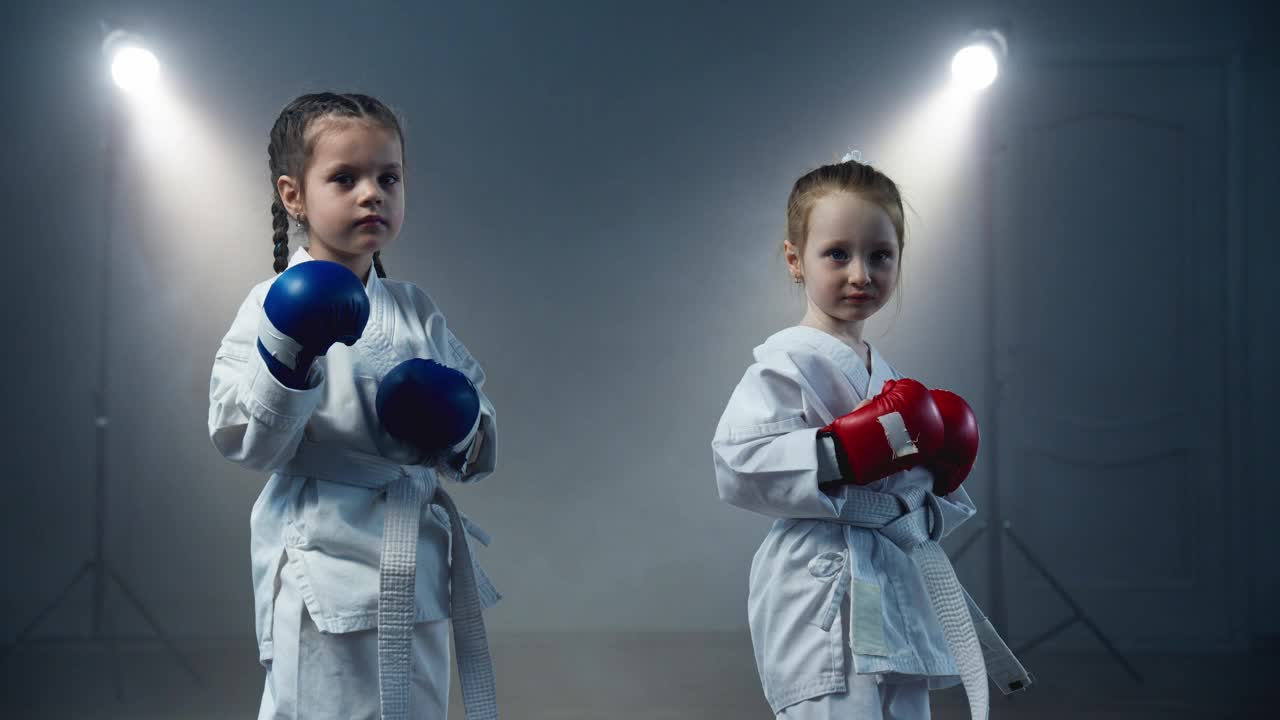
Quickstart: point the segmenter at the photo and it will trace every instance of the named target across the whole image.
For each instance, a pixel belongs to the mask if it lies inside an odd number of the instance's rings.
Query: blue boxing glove
[[[429,457],[438,458],[445,453],[456,454],[464,450],[474,435],[480,420],[480,405],[478,392],[470,380],[461,372],[432,360],[417,358],[402,362],[390,371],[381,382],[376,397],[376,410],[381,423],[391,436],[416,448]]]
[[[308,373],[315,358],[325,354],[331,345],[338,341],[350,346],[359,339],[369,319],[370,305],[365,288],[353,272],[339,263],[312,259],[295,265],[282,272],[271,286],[264,301],[263,312],[259,322],[258,349],[272,374],[286,387],[304,390]]]

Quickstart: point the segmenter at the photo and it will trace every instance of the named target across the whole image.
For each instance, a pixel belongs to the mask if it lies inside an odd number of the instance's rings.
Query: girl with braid
[[[271,131],[268,152],[272,186],[274,277],[252,287],[215,355],[210,386],[209,432],[214,446],[233,463],[271,474],[250,515],[251,553],[259,658],[267,671],[259,718],[362,719],[447,716],[450,621],[468,718],[497,718],[493,675],[481,613],[500,597],[472,557],[469,536],[487,545],[488,536],[458,511],[440,479],[474,483],[492,473],[496,460],[495,410],[482,389],[486,377],[480,365],[448,328],[444,316],[426,293],[410,282],[387,279],[380,254],[399,234],[404,214],[404,138],[396,115],[372,96],[326,93],[301,95],[282,110]],[[305,234],[305,245],[289,252],[290,220]]]

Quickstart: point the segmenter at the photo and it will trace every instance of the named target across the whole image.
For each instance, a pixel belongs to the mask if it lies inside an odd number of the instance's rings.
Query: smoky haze
[[[299,93],[324,90],[369,92],[401,114],[406,138],[406,224],[383,258],[388,275],[425,288],[485,370],[499,428],[498,470],[481,484],[450,489],[461,508],[495,537],[479,558],[506,599],[485,617],[492,633],[746,632],[747,568],[771,520],[725,505],[716,494],[709,441],[727,399],[764,337],[801,319],[804,298],[789,282],[780,252],[786,196],[797,176],[854,148],[897,181],[909,206],[902,293],[869,323],[867,336],[901,373],[968,397],[982,427],[1009,428],[1005,459],[982,452],[969,483],[980,522],[991,503],[991,470],[1000,469],[1001,509],[1125,650],[1245,649],[1276,642],[1280,620],[1265,609],[1280,586],[1265,501],[1275,384],[1277,294],[1269,276],[1280,257],[1270,210],[1276,192],[1277,56],[1264,3],[1137,2],[781,3],[431,3],[361,6],[322,0],[305,3],[26,3],[13,8],[4,46],[11,99],[4,189],[8,235],[4,501],[0,506],[0,635],[7,643],[67,583],[94,548],[94,393],[100,361],[108,363],[106,546],[110,561],[173,636],[188,644],[243,644],[254,662],[248,515],[266,477],[223,460],[207,438],[208,380],[215,349],[250,287],[272,275],[268,131],[281,108]],[[1109,453],[1100,467],[1056,444],[1061,424],[988,403],[988,362],[1019,383],[1030,406],[1045,387],[1088,380],[1093,393],[1115,378],[1171,377],[1165,392],[1142,386],[1153,412],[1128,411],[1123,394],[1067,412],[1067,418],[1174,416],[1178,434],[1200,422],[1224,434],[1209,444],[1154,439],[1149,483],[1118,495],[1126,505],[1154,498],[1159,512],[1128,514],[1096,507],[1147,454]],[[116,99],[99,53],[99,19],[131,25],[151,38],[173,101],[161,133],[134,114],[119,172],[111,245],[102,256],[105,118]],[[999,21],[1011,27],[1010,84],[1021,92],[957,107],[936,107],[952,53],[971,26]],[[1006,548],[1008,621],[1021,642],[1059,620],[1066,608],[1014,550]],[[1171,134],[1132,163],[1114,160],[1162,130],[1091,120],[1066,133],[1027,134],[1111,105],[1114,97]],[[1184,604],[1166,612],[1147,604],[1152,588],[1185,584],[1216,618],[1209,641],[1181,625]],[[87,628],[91,595],[84,583],[41,626],[49,633]],[[984,538],[956,569],[984,606],[993,600]],[[1035,278],[1056,277],[1063,288],[1101,288],[1083,303],[1041,307]],[[1119,561],[1096,563],[1100,549],[1141,537],[1171,538]],[[984,293],[998,280],[1000,307],[996,357],[988,349]],[[105,356],[98,348],[102,262],[112,271]],[[119,629],[146,633],[142,620],[117,598],[110,603]],[[1053,640],[1057,649],[1099,648],[1079,626]],[[1081,159],[1057,181],[1043,163]],[[1110,168],[1134,182],[1100,191]],[[981,249],[990,232],[1000,259],[989,267]],[[1145,567],[1141,588],[1123,585],[1130,567]],[[989,128],[1006,150],[990,161]],[[1106,487],[1063,479],[1106,476]]]

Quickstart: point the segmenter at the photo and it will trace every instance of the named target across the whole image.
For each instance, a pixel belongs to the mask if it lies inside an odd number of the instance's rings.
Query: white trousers
[[[847,691],[805,700],[785,708],[775,717],[779,720],[930,720],[929,680],[927,676],[905,675],[897,673],[860,675],[855,673],[849,638],[850,596],[846,593],[841,609],[841,629],[844,639],[843,644]]]
[[[258,718],[264,720],[380,720],[377,631],[373,629],[339,634],[322,633],[316,627],[298,593],[290,568],[285,566],[274,612],[273,659],[268,662],[266,680]],[[449,621],[445,620],[415,624],[411,664],[411,706],[414,717],[446,719],[450,678]]]
[[[848,679],[848,692],[832,694],[800,702],[783,709],[776,717],[780,720],[930,720],[928,680],[922,677],[909,679],[905,676],[862,675],[852,674]]]

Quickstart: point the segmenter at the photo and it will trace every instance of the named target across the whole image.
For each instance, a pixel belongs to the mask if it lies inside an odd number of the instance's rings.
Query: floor
[[[750,718],[769,719],[771,715],[760,690],[746,633],[495,634],[492,640],[502,717],[532,720]],[[105,646],[41,643],[15,648],[0,664],[0,719],[213,719],[254,717],[264,678],[252,645],[182,645],[200,675],[198,685],[162,647],[150,642],[123,643],[114,656]],[[1141,720],[1148,718],[1280,718],[1280,653],[1250,656],[1138,654],[1127,657],[1144,677],[1141,686],[1104,654],[1057,655],[1038,650],[1022,659],[1038,681],[1034,688],[1011,699],[993,697],[992,720],[1082,718]],[[967,718],[963,692],[956,688],[932,694],[933,718]],[[450,718],[464,718],[455,680]],[[116,697],[116,670],[123,697]]]

